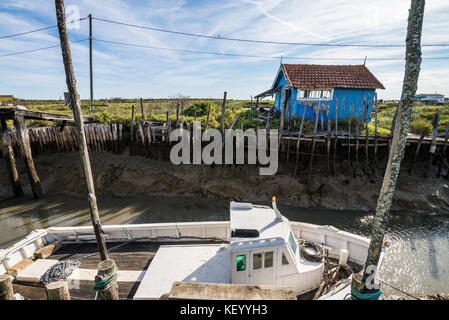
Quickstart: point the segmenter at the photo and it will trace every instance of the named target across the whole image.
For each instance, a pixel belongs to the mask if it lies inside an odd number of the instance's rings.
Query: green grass
[[[120,123],[126,126],[130,126],[132,105],[135,105],[135,120],[141,122],[140,99],[114,99],[108,101],[107,112],[105,107],[94,107],[93,112],[93,118],[100,123]],[[209,128],[220,128],[222,99],[189,99],[185,101],[182,121],[191,123],[194,119],[194,109],[197,108],[197,119],[201,120],[203,127],[206,123],[207,111],[211,105],[211,111],[209,121]],[[449,123],[449,105],[435,106],[428,106],[416,104],[414,108],[412,124],[409,131],[419,134],[422,130],[426,135],[432,127],[432,123],[435,113],[439,113],[440,117],[438,131],[446,131]],[[228,99],[226,103],[225,126],[229,127],[239,113],[239,118],[234,127],[239,129],[242,124],[246,128],[254,128],[258,125],[257,112],[245,109],[251,106],[251,100],[236,100]],[[177,102],[170,99],[144,99],[143,103],[146,120],[157,121],[165,121],[167,111],[171,122],[176,122],[176,106]],[[63,100],[17,100],[17,104],[24,105],[31,110],[72,115],[71,110],[65,106]],[[378,133],[388,135],[397,105],[396,103],[379,104],[378,121]],[[300,124],[300,119],[297,115],[292,117],[292,126],[295,130],[299,130]],[[81,100],[83,116],[88,116],[88,100]],[[313,122],[310,121],[304,124],[303,132],[313,132]],[[374,134],[374,113],[372,113],[372,120],[368,125],[369,134]],[[348,119],[339,121],[339,128],[344,130],[348,128]],[[279,119],[275,119],[270,122],[270,128],[279,129]],[[273,107],[273,101],[260,101],[258,106]],[[47,125],[52,122],[31,120],[31,125]],[[351,123],[352,131],[354,131],[356,118],[352,118]],[[360,123],[359,133],[364,134],[364,125]],[[94,104],[105,104],[105,100],[96,100]],[[332,129],[335,124],[332,120]]]

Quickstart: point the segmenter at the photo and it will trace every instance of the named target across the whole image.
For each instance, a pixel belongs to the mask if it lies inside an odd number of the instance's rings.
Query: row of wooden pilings
[[[98,270],[95,279],[95,285],[94,289],[96,292],[95,300],[119,300],[117,277],[117,268],[113,259],[102,260],[98,265]],[[46,294],[48,300],[71,300],[68,282],[64,280],[53,282],[45,285]],[[19,294],[14,294],[13,283],[13,277],[8,274],[0,275],[0,300],[23,300],[23,297]]]

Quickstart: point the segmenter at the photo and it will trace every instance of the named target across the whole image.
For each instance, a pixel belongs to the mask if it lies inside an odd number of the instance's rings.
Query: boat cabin
[[[265,285],[288,286],[294,287],[298,294],[308,291],[320,284],[325,264],[306,260],[300,255],[299,248],[296,238],[290,226],[289,220],[281,215],[273,201],[273,208],[245,203],[231,202],[230,210],[231,214],[230,220],[231,234],[230,248],[231,260],[231,283],[236,284]]]

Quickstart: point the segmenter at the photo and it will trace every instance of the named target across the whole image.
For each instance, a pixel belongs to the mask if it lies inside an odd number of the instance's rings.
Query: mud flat
[[[211,166],[201,165],[174,165],[170,162],[150,159],[138,156],[129,157],[127,153],[119,155],[91,151],[90,156],[95,182],[96,191],[98,195],[114,197],[126,197],[144,195],[202,195],[210,198],[267,203],[274,194],[283,204],[307,208],[321,208],[325,209],[375,211],[376,202],[382,182],[382,170],[374,177],[363,176],[361,172],[356,179],[347,175],[327,176],[325,169],[315,168],[315,173],[324,172],[323,174],[315,174],[311,185],[307,187],[307,170],[293,178],[294,163],[280,163],[278,173],[273,176],[260,176],[258,166],[242,165]],[[418,175],[409,176],[405,171],[400,176],[391,210],[449,214],[449,181],[444,178],[425,178]],[[36,168],[42,183],[44,193],[48,195],[65,195],[84,196],[86,192],[78,153],[63,153],[65,154],[43,155],[35,157]],[[0,169],[0,200],[13,196],[4,164]],[[20,178],[25,193],[31,194],[25,170],[19,161]],[[341,163],[339,172],[344,172],[344,163]]]

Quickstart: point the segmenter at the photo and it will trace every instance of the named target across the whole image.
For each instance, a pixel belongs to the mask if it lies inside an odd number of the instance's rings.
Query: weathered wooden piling
[[[227,93],[225,90],[224,92],[222,105],[221,120],[221,126],[222,136],[224,139],[225,127],[225,117],[226,113],[225,113]],[[196,108],[195,111],[196,113]],[[195,118],[196,120],[196,117]]]
[[[106,260],[102,261],[98,264],[98,269],[97,274],[95,277],[95,285],[94,289],[97,293],[96,296],[96,300],[119,300],[117,278],[117,268],[115,262],[111,258]]]
[[[296,148],[296,155],[295,168],[293,176],[296,177],[297,170],[298,166],[299,152],[300,143],[302,135],[303,125],[304,123],[305,113],[307,106],[308,105],[304,105],[301,121],[300,128],[297,141]]]
[[[364,102],[365,112],[364,120],[365,122],[365,133],[366,137],[365,142],[365,175],[368,175],[368,170],[369,152],[369,148],[368,150],[369,143],[369,139],[368,120],[368,105],[365,100]]]
[[[41,198],[43,195],[43,193],[39,178],[35,167],[34,162],[32,155],[30,144],[28,131],[26,127],[25,121],[23,116],[15,116],[14,121],[15,126],[17,134],[19,139],[21,152],[24,159],[25,165],[29,179],[34,198]]]
[[[101,260],[106,260],[108,257],[104,236],[104,232],[102,228],[98,210],[92,173],[84,129],[84,124],[79,95],[76,86],[76,79],[74,73],[71,55],[69,39],[67,32],[64,0],[55,0],[57,22],[61,49],[65,71],[67,85],[68,89],[77,132],[81,159],[88,193],[88,199],[93,227]]]
[[[14,300],[14,295],[12,283],[12,277],[8,274],[1,274],[0,277],[0,300]]]
[[[333,159],[333,167],[332,165],[333,170],[333,174],[336,175],[336,163],[337,151],[338,133],[338,99],[335,99],[335,135],[334,140]]]
[[[445,133],[445,135],[444,142],[442,152],[439,164],[437,176],[438,178],[441,176],[442,168],[446,155],[446,152],[449,135],[449,123]],[[449,168],[448,170],[448,178],[449,176]]]
[[[23,191],[20,182],[15,160],[14,153],[11,143],[11,140],[5,120],[2,120],[0,129],[1,133],[2,155],[5,161],[6,166],[10,180],[11,185],[13,193],[15,197],[19,197],[23,195]]]
[[[143,104],[143,100],[141,97],[140,99],[141,114],[142,120],[141,118],[142,122],[141,120],[142,123],[145,122],[145,117]]]
[[[45,286],[46,290],[47,299],[50,300],[70,300],[70,295],[67,281],[59,281],[55,282],[51,282]]]
[[[130,127],[130,155],[133,155],[134,153],[134,118],[135,113],[134,106],[133,104],[132,106],[131,120]]]
[[[375,93],[375,126],[374,145],[374,170],[376,170],[377,166],[377,158],[378,140],[378,104],[377,93]]]
[[[439,119],[439,112],[434,115],[433,125],[432,136],[431,144],[429,150],[429,161],[426,167],[425,172],[425,176],[426,178],[431,174],[430,169],[431,169],[436,149],[436,144],[437,134]]]
[[[311,184],[311,180],[313,169],[313,165],[314,155],[316,140],[316,136],[318,124],[320,110],[320,106],[318,105],[314,108],[315,120],[313,136],[309,162],[308,173],[308,178],[307,180],[309,188]]]

